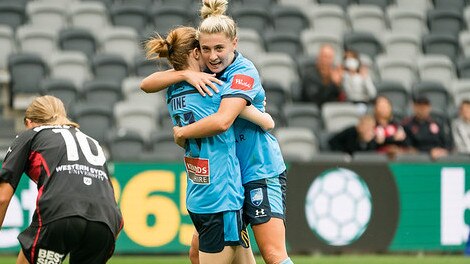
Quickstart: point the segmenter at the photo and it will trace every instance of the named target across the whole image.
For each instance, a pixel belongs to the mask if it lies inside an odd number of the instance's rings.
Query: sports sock
[[[292,260],[290,258],[288,258],[284,260],[279,264],[293,264]]]

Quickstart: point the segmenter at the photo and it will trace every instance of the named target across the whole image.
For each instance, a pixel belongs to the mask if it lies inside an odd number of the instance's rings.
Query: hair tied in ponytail
[[[168,46],[168,56],[172,56],[171,55],[173,52],[173,46],[165,39],[164,43]]]

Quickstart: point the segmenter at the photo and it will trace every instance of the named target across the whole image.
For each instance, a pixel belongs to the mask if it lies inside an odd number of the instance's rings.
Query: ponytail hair
[[[64,105],[60,99],[56,97],[49,95],[44,96],[36,97],[26,110],[25,117],[35,123],[42,125],[67,125],[79,128],[79,126],[77,123],[71,121],[67,118],[67,114]]]
[[[187,61],[190,51],[200,46],[196,38],[196,30],[191,27],[179,27],[170,31],[165,39],[158,34],[150,39],[145,43],[146,55],[147,59],[152,59],[167,58],[175,70],[182,70],[188,68],[188,61]]]
[[[198,29],[198,40],[200,34],[212,34],[223,33],[231,40],[235,39],[237,35],[236,23],[233,19],[225,15],[227,8],[228,0],[203,0],[203,4],[200,10],[200,15],[203,20],[202,21]]]

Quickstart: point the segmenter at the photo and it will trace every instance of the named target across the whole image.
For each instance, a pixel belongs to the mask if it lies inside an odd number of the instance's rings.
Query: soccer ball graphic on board
[[[310,228],[317,236],[328,244],[334,246],[341,246],[348,245],[359,239],[366,229],[371,217],[372,210],[371,195],[369,189],[364,181],[354,172],[350,170],[342,168],[336,168],[324,172],[314,180],[309,189],[306,196],[305,209],[306,217]]]

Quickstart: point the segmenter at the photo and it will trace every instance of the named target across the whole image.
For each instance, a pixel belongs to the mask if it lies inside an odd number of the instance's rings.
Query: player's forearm
[[[245,107],[244,110],[240,113],[240,117],[249,121],[261,127],[264,131],[268,131],[273,129],[275,125],[274,121],[270,115],[266,113],[261,112],[261,111],[252,105]]]
[[[9,204],[14,192],[14,190],[9,183],[0,183],[0,228],[1,230],[6,213]]]
[[[145,78],[141,83],[140,87],[144,92],[148,93],[152,93],[161,91],[169,86],[185,80],[184,71],[176,71],[171,69],[166,71],[155,72]]]
[[[187,139],[192,138],[201,138],[213,136],[224,132],[228,130],[236,118],[229,118],[222,116],[219,112],[212,115],[202,119],[196,123],[191,124],[187,126],[182,127],[177,135],[179,137]]]

